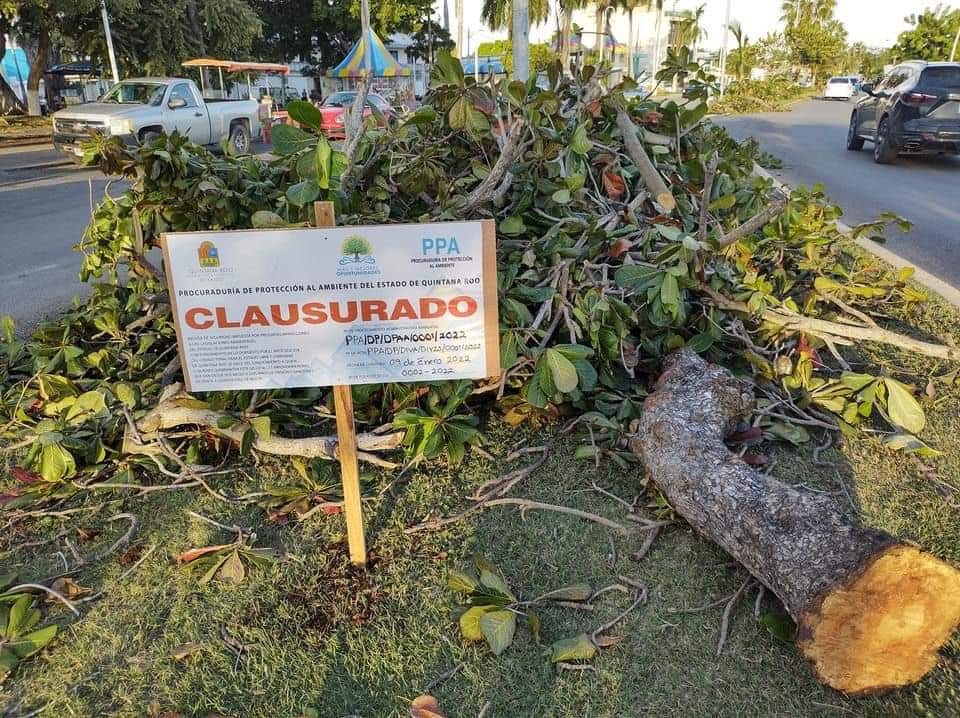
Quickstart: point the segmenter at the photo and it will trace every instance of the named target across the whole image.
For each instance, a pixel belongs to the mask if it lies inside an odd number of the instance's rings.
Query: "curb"
[[[938,295],[956,308],[960,310],[960,290],[919,267],[890,250],[868,239],[860,238],[854,240],[857,245],[896,268],[912,267],[915,271],[912,280],[932,292]],[[754,168],[754,173],[761,177],[771,180],[778,187],[790,192],[792,188],[755,163]],[[836,225],[840,232],[852,237],[852,228],[838,219]]]
[[[6,138],[0,137],[0,148],[10,148],[27,147],[41,145],[52,144],[52,133],[29,135],[20,137]]]
[[[61,160],[56,160],[27,165],[20,165],[3,169],[2,172],[7,173],[14,173],[40,169],[54,168],[59,167],[69,166],[73,164],[72,160],[66,159]]]

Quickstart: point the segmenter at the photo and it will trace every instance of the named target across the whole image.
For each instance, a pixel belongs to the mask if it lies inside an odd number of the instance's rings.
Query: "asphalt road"
[[[0,148],[0,316],[10,314],[18,325],[18,334],[25,335],[44,317],[69,306],[73,297],[85,295],[89,288],[78,280],[80,256],[71,249],[80,240],[91,215],[91,200],[95,205],[103,198],[108,179],[98,171],[74,166],[51,147]],[[118,180],[111,189],[112,194],[120,193],[125,185]],[[255,152],[266,152],[269,147],[257,144],[253,148]]]
[[[844,221],[851,225],[874,219],[881,211],[892,211],[912,221],[915,228],[907,235],[896,229],[888,229],[886,248],[951,285],[960,288],[960,157],[899,158],[895,165],[876,165],[872,158],[872,145],[868,142],[860,153],[845,150],[845,136],[853,102],[809,100],[794,106],[791,112],[756,114],[718,119],[739,140],[753,135],[760,141],[761,147],[781,160],[784,167],[771,173],[792,186],[823,183],[831,199],[844,209]]]
[[[78,279],[79,257],[71,247],[79,241],[90,215],[91,186],[94,201],[103,196],[107,179],[97,171],[63,165],[63,157],[51,149],[31,149],[12,148],[0,150],[0,315],[10,314],[17,323],[20,334],[27,332],[45,315],[69,306],[73,297],[85,293],[86,288]]]

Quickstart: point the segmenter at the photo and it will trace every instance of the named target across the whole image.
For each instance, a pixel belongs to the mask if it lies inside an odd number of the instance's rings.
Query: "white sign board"
[[[349,227],[168,233],[162,239],[167,277],[176,324],[181,361],[188,391],[275,388],[487,378],[500,373],[494,223],[486,221]]]

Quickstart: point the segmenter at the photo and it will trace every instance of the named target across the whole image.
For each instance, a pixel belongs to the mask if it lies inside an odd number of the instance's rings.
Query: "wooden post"
[[[359,479],[359,469],[351,387],[347,385],[335,385],[333,389],[338,440],[337,455],[340,461],[344,504],[344,513],[351,561],[358,565],[366,565],[366,550]],[[316,201],[314,205],[316,227],[335,227],[335,211],[333,202]]]

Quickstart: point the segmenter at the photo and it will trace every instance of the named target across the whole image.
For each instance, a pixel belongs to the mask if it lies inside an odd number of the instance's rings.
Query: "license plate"
[[[78,146],[74,146],[76,147],[72,147],[72,152],[78,157],[82,157],[83,155],[83,149]]]

